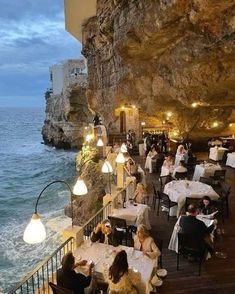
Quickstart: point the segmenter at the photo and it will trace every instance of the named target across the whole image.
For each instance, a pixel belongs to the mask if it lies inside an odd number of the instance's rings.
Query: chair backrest
[[[180,173],[181,172],[176,172],[175,174],[175,178],[178,179],[184,179],[188,177],[188,172],[184,172]]]
[[[225,180],[226,170],[215,170],[214,174],[213,178],[214,176],[214,179],[218,179],[219,180],[220,179]]]
[[[186,234],[178,233],[178,252],[183,254],[186,253],[186,254],[190,252],[191,254],[195,253],[195,255],[199,256],[203,256],[205,252],[206,247],[205,243],[201,240],[197,238],[197,235],[193,234]]]
[[[50,286],[53,292],[53,294],[74,294],[74,291],[69,289],[64,288],[54,284],[51,282],[49,282],[49,286]]]
[[[157,191],[154,183],[152,183],[154,196],[157,197],[158,197]]]
[[[159,200],[166,202],[166,201],[170,203],[170,200],[168,195],[161,191],[157,191],[158,196]]]
[[[213,179],[212,178],[200,177],[199,181],[202,183],[209,185],[212,185],[213,183]]]
[[[169,175],[165,175],[167,176],[161,176],[159,177],[160,181],[160,186],[161,190],[163,190],[165,185],[169,182],[171,181],[171,176]]]
[[[191,156],[188,158],[187,165],[193,166],[191,165],[196,165],[197,161],[197,158],[195,156]]]
[[[111,216],[108,216],[109,221],[110,221],[112,229],[113,228],[127,228],[126,220],[124,219]]]
[[[224,182],[222,182],[220,183],[221,187],[221,192],[223,197],[224,195],[224,197],[229,195],[229,194],[231,190],[231,186],[230,186]]]

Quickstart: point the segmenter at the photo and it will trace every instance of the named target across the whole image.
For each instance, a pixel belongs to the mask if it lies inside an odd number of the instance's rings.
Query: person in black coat
[[[213,245],[209,238],[209,234],[213,231],[214,227],[214,224],[208,227],[206,226],[204,222],[196,218],[198,211],[195,205],[191,204],[188,207],[188,215],[182,216],[181,217],[179,222],[179,226],[181,227],[180,233],[185,234],[189,234],[193,235],[197,238],[199,246],[202,245],[206,245],[206,246],[208,250],[212,255],[213,251]]]
[[[57,285],[66,289],[68,289],[74,291],[74,294],[84,294],[84,288],[88,287],[90,285],[91,281],[91,271],[93,266],[92,262],[89,266],[89,274],[90,275],[86,276],[80,273],[76,273],[74,270],[75,267],[84,265],[88,262],[85,260],[80,261],[82,262],[75,263],[75,258],[72,253],[73,252],[68,252],[62,259],[61,266],[62,264],[62,268],[58,269],[56,273]]]

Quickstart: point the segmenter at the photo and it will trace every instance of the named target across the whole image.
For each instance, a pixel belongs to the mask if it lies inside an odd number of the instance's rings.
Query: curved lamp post
[[[41,221],[40,216],[38,213],[37,209],[39,201],[44,191],[50,186],[57,183],[61,183],[65,184],[70,192],[71,202],[71,211],[72,227],[73,225],[73,213],[72,196],[75,195],[84,195],[88,192],[87,191],[86,185],[84,188],[85,182],[84,184],[83,180],[78,179],[78,180],[74,187],[73,192],[71,189],[68,183],[62,180],[56,180],[50,183],[44,187],[37,198],[35,209],[30,222],[27,226],[24,232],[23,239],[26,243],[33,244],[39,243],[43,241],[46,237],[46,231],[44,226]]]

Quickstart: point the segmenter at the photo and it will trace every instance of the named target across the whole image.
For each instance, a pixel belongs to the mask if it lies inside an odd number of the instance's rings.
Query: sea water
[[[61,242],[61,229],[72,223],[71,219],[67,218],[63,212],[64,206],[70,201],[68,188],[64,185],[60,184],[54,184],[43,193],[38,206],[38,211],[47,230],[47,237],[45,241],[38,245],[28,245],[23,240],[23,232],[33,213],[37,197],[42,189],[49,183],[54,180],[63,180],[68,182],[71,186],[75,181],[76,174],[75,165],[75,152],[71,151],[57,150],[51,147],[45,146],[42,142],[41,130],[43,125],[44,117],[44,108],[0,108],[0,291],[5,293],[28,273],[42,259],[54,251]]]

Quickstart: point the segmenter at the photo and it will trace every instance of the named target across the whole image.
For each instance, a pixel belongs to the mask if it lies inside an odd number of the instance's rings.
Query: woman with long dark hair
[[[140,273],[135,272],[131,269],[129,269],[127,258],[127,253],[123,250],[118,253],[117,254],[113,262],[108,271],[106,269],[104,272],[105,278],[109,285],[109,293],[130,294],[139,294],[138,289],[142,288],[141,287],[141,278]]]

